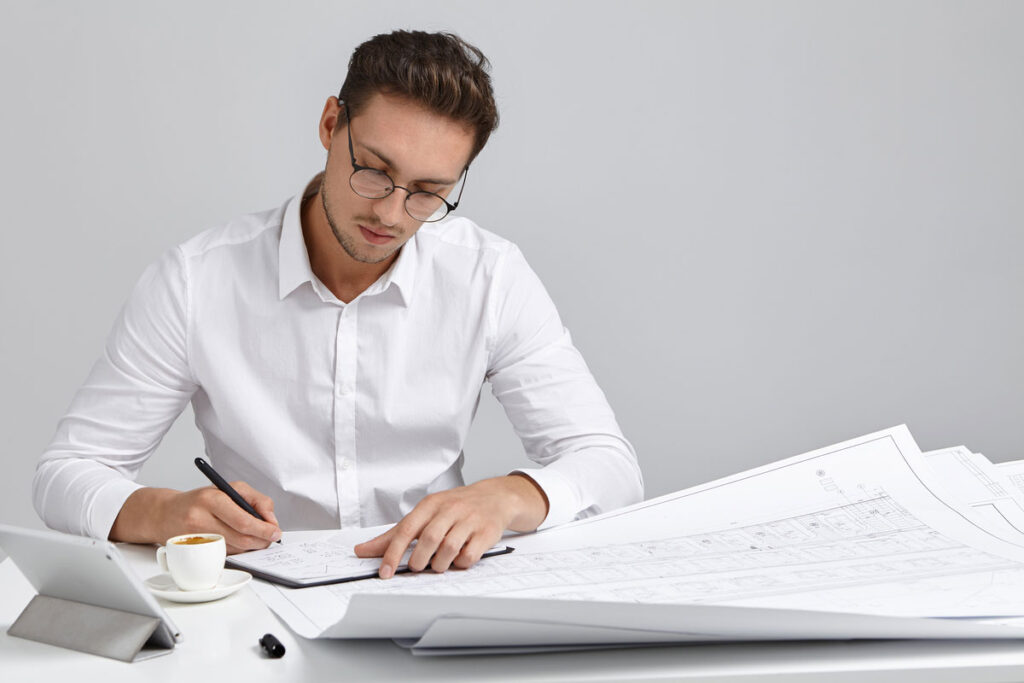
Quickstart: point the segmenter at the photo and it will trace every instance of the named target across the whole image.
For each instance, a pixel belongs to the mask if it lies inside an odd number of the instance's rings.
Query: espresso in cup
[[[181,535],[168,539],[165,546],[157,549],[157,561],[161,568],[168,573],[180,589],[186,591],[211,589],[217,585],[223,569],[226,556],[226,545],[222,535],[209,533]]]
[[[218,538],[202,536],[189,536],[173,542],[176,544],[183,545],[192,545],[216,542]]]

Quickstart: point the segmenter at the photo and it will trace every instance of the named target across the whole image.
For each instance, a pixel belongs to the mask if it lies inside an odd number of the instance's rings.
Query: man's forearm
[[[116,518],[109,534],[109,540],[114,541],[138,543],[161,543],[174,534],[164,531],[162,523],[163,516],[161,511],[165,503],[180,492],[171,489],[155,488],[141,488],[132,493],[126,500]]]
[[[516,505],[517,513],[509,523],[508,528],[513,531],[522,532],[535,531],[547,516],[549,505],[546,495],[537,483],[527,475],[517,472],[506,476],[507,484],[518,504]]]

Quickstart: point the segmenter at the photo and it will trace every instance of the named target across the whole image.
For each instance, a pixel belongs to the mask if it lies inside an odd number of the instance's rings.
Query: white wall
[[[29,501],[33,468],[138,274],[164,249],[234,215],[278,205],[324,164],[315,129],[324,100],[339,89],[352,48],[371,35],[398,27],[453,30],[483,48],[491,60],[503,123],[474,167],[460,211],[519,244],[549,289],[639,453],[651,496],[906,421],[924,449],[964,443],[996,460],[1024,458],[1024,406],[1022,224],[1024,217],[1024,4],[1011,2],[807,2],[3,2],[0,26],[0,189],[5,220],[0,265],[3,328],[1,385],[5,475],[0,480],[0,521],[40,527]],[[467,449],[469,479],[503,472],[522,462],[517,442],[488,393]],[[190,464],[203,445],[186,414],[142,473],[146,483],[185,488],[205,483]]]

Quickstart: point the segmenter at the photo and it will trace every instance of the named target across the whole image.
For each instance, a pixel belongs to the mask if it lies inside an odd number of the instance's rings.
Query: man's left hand
[[[391,578],[409,546],[416,541],[408,562],[409,569],[420,572],[429,565],[435,572],[444,572],[452,565],[461,569],[469,568],[500,539],[505,529],[522,532],[535,530],[547,516],[548,502],[541,488],[527,476],[515,473],[510,475],[483,480],[470,485],[428,495],[415,506],[400,522],[383,534],[356,546],[354,550],[358,557],[382,557],[379,575],[383,579]]]

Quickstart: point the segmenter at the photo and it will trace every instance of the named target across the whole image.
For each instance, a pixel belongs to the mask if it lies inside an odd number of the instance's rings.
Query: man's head
[[[406,199],[412,192],[430,192],[447,198],[497,124],[497,112],[486,68],[488,62],[479,50],[453,35],[400,31],[375,37],[356,48],[339,98],[329,97],[320,121],[320,139],[329,153],[320,199],[332,232],[349,257],[364,264],[387,262],[423,223],[407,213]],[[385,197],[373,198],[365,192],[356,193],[351,182],[355,164],[388,175],[396,189]]]
[[[338,97],[346,103],[352,117],[358,116],[371,97],[378,93],[399,96],[409,100],[434,113],[461,123],[474,131],[475,141],[467,166],[485,145],[490,134],[498,126],[498,114],[488,73],[489,63],[481,51],[453,34],[416,31],[396,31],[389,34],[378,35],[357,47],[350,60],[347,75]]]

